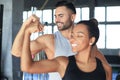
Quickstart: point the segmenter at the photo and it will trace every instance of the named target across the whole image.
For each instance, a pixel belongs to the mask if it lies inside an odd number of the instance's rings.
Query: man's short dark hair
[[[75,14],[76,14],[76,10],[75,7],[72,2],[69,2],[65,0],[64,0],[57,2],[58,3],[54,6],[57,8],[58,7],[64,6],[69,9]]]

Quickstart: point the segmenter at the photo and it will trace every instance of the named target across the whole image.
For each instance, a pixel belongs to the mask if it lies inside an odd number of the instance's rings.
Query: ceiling
[[[54,8],[55,4],[59,1],[62,1],[60,0],[25,0],[24,2],[24,6],[25,10],[28,10],[32,7],[30,6],[37,7],[39,9],[53,8]],[[70,1],[74,3],[75,5],[80,4],[81,4],[81,0],[68,0],[66,1]],[[82,4],[83,3],[85,3],[89,1],[87,0],[83,0]]]
[[[33,7],[37,7],[37,9],[42,10],[43,9],[47,9],[54,8],[55,4],[59,1],[62,1],[60,0],[24,0],[24,10],[30,10],[32,6]],[[120,7],[120,0],[66,0],[72,2],[73,2],[73,4],[77,7],[86,6],[90,6],[92,4],[96,6],[109,5],[119,5]]]

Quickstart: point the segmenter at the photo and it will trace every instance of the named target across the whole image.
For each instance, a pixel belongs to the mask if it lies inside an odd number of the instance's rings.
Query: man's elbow
[[[21,57],[20,53],[16,52],[15,50],[11,50],[11,54],[16,57]]]

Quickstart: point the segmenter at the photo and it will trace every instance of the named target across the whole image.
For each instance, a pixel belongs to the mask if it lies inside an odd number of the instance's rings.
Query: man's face
[[[65,7],[63,6],[61,7],[57,7],[55,13],[55,21],[58,28],[58,30],[63,31],[61,30],[65,30],[71,27],[73,23],[74,22],[72,18],[73,18],[72,15],[73,15],[71,11]]]

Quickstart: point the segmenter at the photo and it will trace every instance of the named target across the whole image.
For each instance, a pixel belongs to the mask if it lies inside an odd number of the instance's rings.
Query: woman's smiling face
[[[79,24],[75,25],[75,27],[73,29],[71,36],[70,41],[72,48],[73,52],[78,52],[87,48],[91,45],[89,45],[90,42],[89,33],[87,28],[86,25],[82,24]]]

